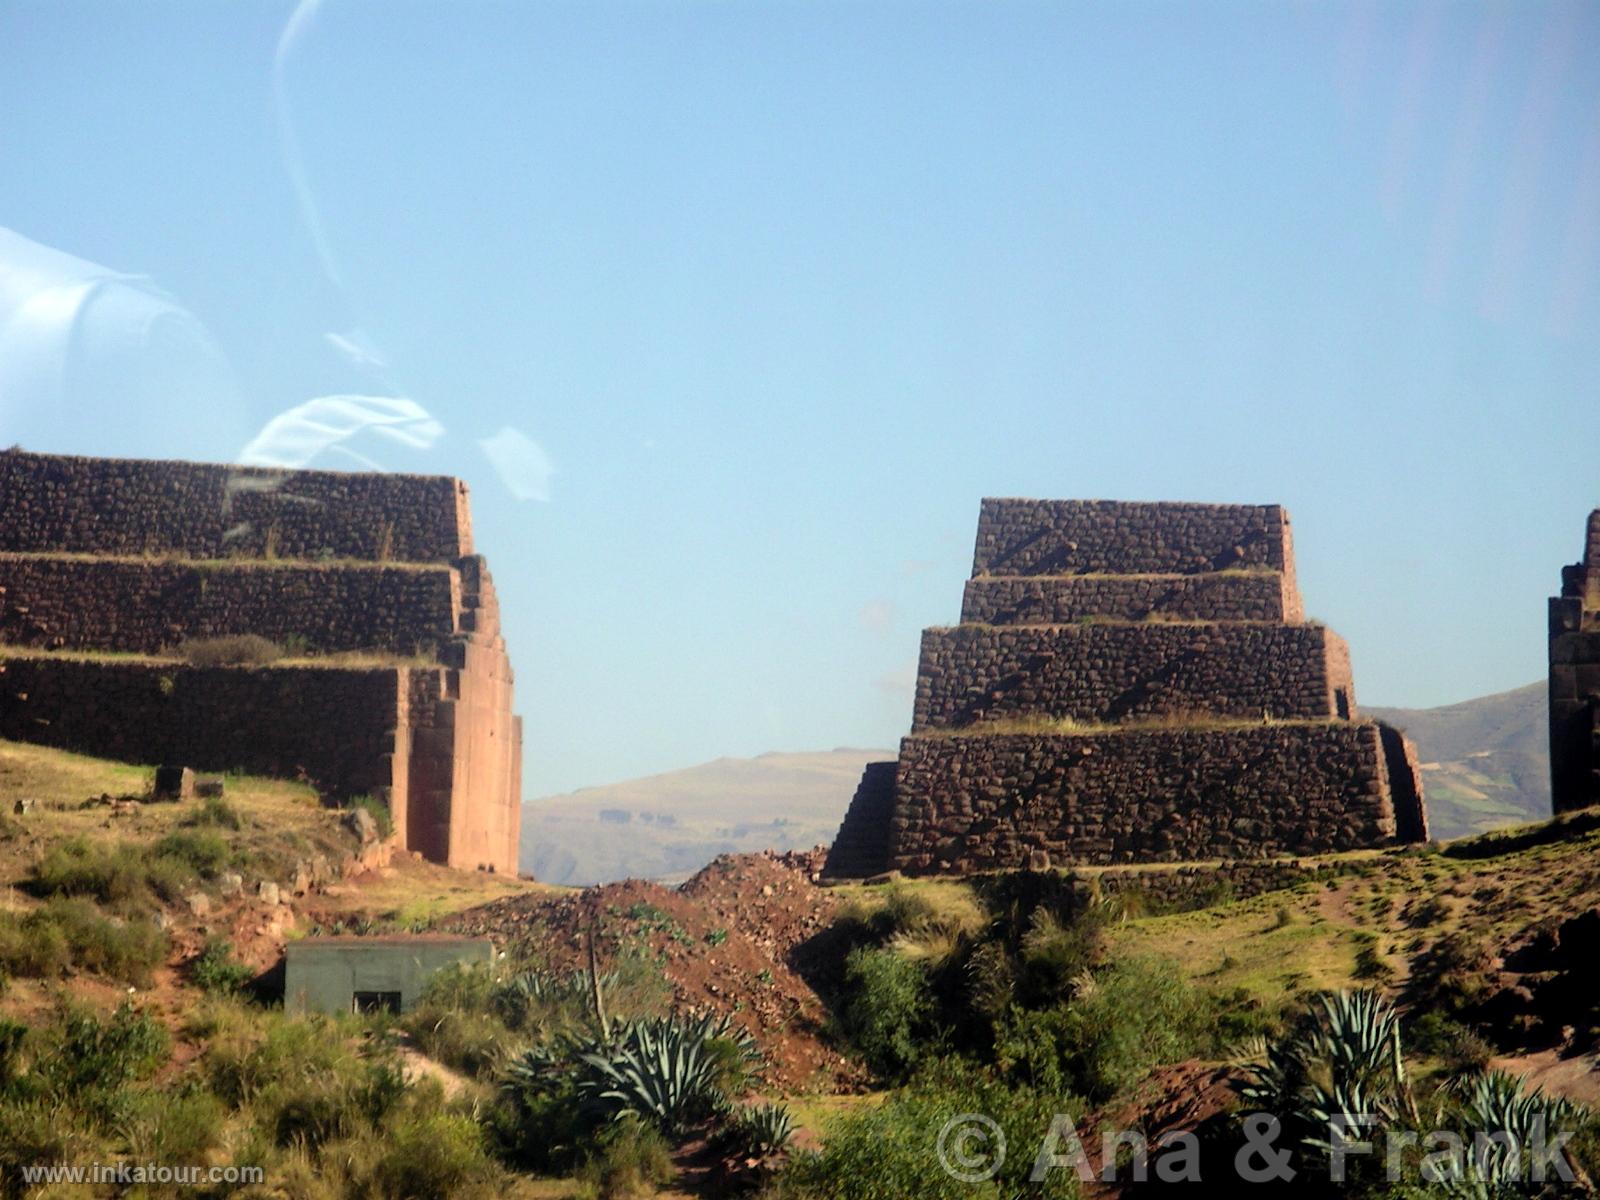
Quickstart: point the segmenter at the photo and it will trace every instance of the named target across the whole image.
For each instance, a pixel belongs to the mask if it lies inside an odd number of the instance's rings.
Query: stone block
[[[195,798],[195,772],[187,766],[164,765],[156,768],[152,793],[152,799],[167,801],[187,801]]]

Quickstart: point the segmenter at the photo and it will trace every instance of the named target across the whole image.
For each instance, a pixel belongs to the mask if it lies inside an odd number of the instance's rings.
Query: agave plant
[[[611,1121],[633,1114],[654,1124],[667,1134],[678,1137],[696,1122],[723,1108],[728,1103],[721,1085],[730,1051],[742,1061],[756,1057],[752,1039],[727,1017],[686,1019],[674,1016],[630,1021],[615,1026],[607,1033],[560,1034],[521,1055],[507,1068],[505,1086],[512,1091],[548,1094],[570,1079],[582,1111],[596,1121]]]
[[[1584,1115],[1580,1107],[1564,1099],[1548,1096],[1539,1089],[1525,1093],[1522,1080],[1498,1071],[1484,1071],[1457,1081],[1452,1087],[1461,1104],[1467,1128],[1460,1159],[1444,1171],[1446,1194],[1458,1197],[1491,1197],[1526,1189],[1532,1145],[1554,1136],[1559,1130],[1572,1128]]]
[[[746,1157],[764,1158],[781,1152],[791,1140],[794,1129],[792,1117],[787,1107],[781,1104],[766,1103],[740,1110],[730,1124],[730,1139]]]
[[[612,1120],[630,1113],[651,1121],[670,1135],[681,1135],[691,1124],[713,1113],[725,1100],[718,1084],[722,1063],[711,1043],[730,1034],[731,1021],[707,1016],[698,1019],[652,1018],[627,1023],[618,1030],[613,1044],[580,1053],[577,1093],[582,1105]]]
[[[1330,1132],[1337,1124],[1356,1132],[1372,1123],[1389,1124],[1403,1117],[1415,1125],[1418,1119],[1401,1050],[1399,1019],[1393,1007],[1374,991],[1325,993],[1291,1034],[1267,1046],[1264,1060],[1251,1068],[1251,1077],[1238,1088],[1246,1103],[1280,1116],[1306,1148],[1325,1151],[1330,1148]]]

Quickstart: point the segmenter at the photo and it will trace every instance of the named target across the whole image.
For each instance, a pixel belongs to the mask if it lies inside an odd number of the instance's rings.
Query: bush
[[[142,919],[123,921],[108,918],[87,898],[57,896],[38,909],[19,918],[10,914],[0,915],[0,968],[12,975],[48,978],[61,975],[74,968],[95,972],[141,986],[148,982],[151,970],[166,958],[167,938],[154,924]]]
[[[467,1184],[483,1180],[494,1171],[486,1152],[480,1127],[469,1117],[436,1112],[406,1115],[392,1122],[385,1130],[386,1150],[374,1173],[375,1194],[412,1200],[447,1200],[460,1194]]]
[[[926,972],[920,963],[887,949],[859,946],[846,956],[844,999],[839,1015],[840,1029],[876,1074],[889,1080],[904,1078],[916,1064],[920,1051],[916,1038],[932,1011]]]
[[[1210,997],[1188,984],[1174,964],[1166,961],[1131,958],[1116,963],[1102,972],[1067,1006],[1049,1032],[1057,1039],[1067,1086],[1097,1102],[1110,1099],[1145,1077],[1153,1066],[1187,1059],[1209,1045],[1214,1024]]]
[[[208,1152],[221,1142],[225,1110],[219,1099],[193,1084],[179,1088],[175,1093],[164,1090],[147,1090],[135,1097],[125,1126],[132,1158],[142,1161],[178,1163],[203,1161]]]
[[[255,972],[248,966],[233,959],[233,948],[230,942],[220,937],[210,937],[190,965],[190,978],[193,983],[207,993],[236,993],[242,990],[254,976]]]
[[[492,1078],[515,1050],[515,1038],[502,1022],[490,1013],[441,1006],[438,1002],[423,1000],[402,1017],[401,1024],[424,1054],[456,1070],[480,1079]]]
[[[138,848],[126,843],[109,844],[76,837],[54,844],[33,869],[32,890],[39,895],[91,896],[105,904],[140,900],[146,897],[147,874],[145,856]]]
[[[820,1152],[796,1154],[780,1177],[777,1194],[808,1200],[960,1200],[1022,1196],[1050,1200],[1077,1196],[1079,1183],[1071,1168],[1054,1168],[1039,1182],[1028,1181],[1034,1160],[1056,1114],[1081,1117],[1082,1103],[1059,1094],[1037,1092],[1000,1080],[952,1059],[871,1109],[855,1111],[828,1124]],[[999,1124],[1008,1150],[996,1179],[975,1185],[958,1181],[939,1167],[937,1140],[941,1130],[956,1116],[981,1112]]]
[[[189,639],[180,643],[173,652],[175,656],[196,667],[211,667],[229,665],[269,665],[283,657],[283,649],[266,638],[252,634],[202,639]]]
[[[197,807],[180,821],[181,826],[191,828],[216,828],[239,832],[246,824],[244,816],[237,807],[223,797],[212,796],[204,798]]]
[[[1419,1053],[1436,1057],[1441,1061],[1447,1074],[1454,1076],[1480,1072],[1487,1068],[1494,1054],[1493,1047],[1482,1037],[1468,1027],[1436,1011],[1429,1011],[1417,1017],[1409,1026],[1407,1033],[1412,1047]]]
[[[672,1179],[672,1164],[668,1145],[660,1132],[651,1125],[635,1119],[626,1119],[610,1127],[601,1134],[597,1152],[579,1169],[578,1178],[590,1186],[601,1200],[621,1200],[655,1195],[658,1188]]]
[[[158,860],[164,858],[184,864],[199,874],[209,878],[218,873],[230,860],[230,851],[227,842],[215,833],[200,831],[177,831],[159,840],[151,849],[151,854]]]
[[[107,1130],[126,1124],[134,1098],[126,1091],[129,1083],[147,1076],[167,1060],[171,1041],[164,1027],[125,1003],[107,1017],[82,1007],[67,1008],[58,1023],[44,1033],[44,1046],[24,1083],[40,1097],[78,1113],[89,1127]]]

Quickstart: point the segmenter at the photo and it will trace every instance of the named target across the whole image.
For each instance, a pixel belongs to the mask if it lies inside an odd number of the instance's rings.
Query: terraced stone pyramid
[[[1319,853],[1427,839],[1426,818],[1414,752],[1399,731],[1358,717],[1347,648],[1333,631],[1305,621],[1295,580],[1290,519],[1280,506],[989,499],[982,503],[972,577],[966,586],[960,626],[924,631],[911,735],[902,741],[898,763],[869,765],[830,854],[827,874],[854,878],[892,869],[913,873]]]

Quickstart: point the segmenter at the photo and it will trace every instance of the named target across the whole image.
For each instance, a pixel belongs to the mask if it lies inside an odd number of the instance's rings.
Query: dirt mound
[[[445,922],[445,929],[494,938],[499,945],[524,947],[555,970],[579,969],[587,963],[587,938],[593,930],[602,966],[623,952],[644,953],[658,963],[673,992],[674,1006],[688,1012],[724,1014],[742,1023],[764,1051],[764,1081],[781,1090],[839,1089],[859,1083],[862,1072],[823,1039],[826,1009],[797,967],[803,946],[832,922],[837,901],[812,881],[822,862],[818,851],[721,856],[677,889],[633,879],[556,897],[518,897],[468,910]]]

